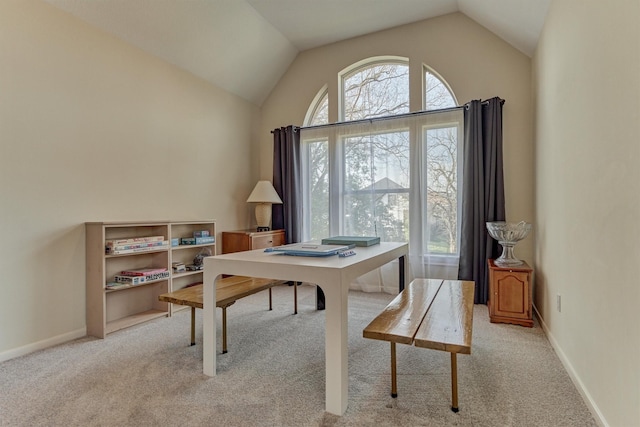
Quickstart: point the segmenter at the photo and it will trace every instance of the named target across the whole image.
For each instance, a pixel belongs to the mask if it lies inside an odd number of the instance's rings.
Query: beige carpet
[[[190,315],[188,310],[112,334],[105,339],[85,338],[0,364],[0,425],[7,426],[458,426],[592,426],[596,424],[538,324],[532,329],[512,325],[490,324],[486,306],[475,306],[472,354],[458,356],[460,413],[450,411],[449,353],[398,345],[398,399],[390,398],[389,343],[362,338],[362,330],[390,301],[392,295],[351,292],[349,300],[349,408],[343,417],[324,412],[324,311],[314,311],[314,287],[299,286],[299,315],[292,315],[292,287],[274,287],[274,310],[268,312],[266,291],[244,299],[229,308],[229,353],[218,357],[218,376],[211,378],[202,375],[202,328],[198,309],[197,346],[189,346]]]

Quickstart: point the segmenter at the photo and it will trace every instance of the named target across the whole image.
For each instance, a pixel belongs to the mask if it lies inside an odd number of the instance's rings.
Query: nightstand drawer
[[[238,231],[226,231],[222,233],[222,254],[268,248],[285,244],[285,230],[272,230],[264,232],[258,232],[251,230],[240,230]]]
[[[277,246],[284,245],[284,233],[275,233],[273,234],[267,235],[253,236],[252,239],[252,245],[251,245],[253,249],[262,249]]]

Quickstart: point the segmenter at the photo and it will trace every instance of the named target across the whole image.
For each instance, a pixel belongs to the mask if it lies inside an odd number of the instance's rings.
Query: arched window
[[[305,219],[303,225],[303,239],[320,239],[333,235],[377,235],[384,241],[409,241],[414,258],[413,272],[416,277],[436,276],[450,278],[457,277],[459,189],[461,181],[459,144],[462,140],[463,110],[454,108],[457,102],[446,82],[431,69],[424,67],[423,80],[424,91],[410,89],[409,64],[407,58],[386,57],[369,59],[352,65],[339,73],[339,93],[318,95],[309,108],[301,134],[303,149],[303,192]],[[338,124],[326,124],[330,96],[338,96]],[[425,112],[410,113],[410,93],[422,93]],[[425,259],[438,259],[441,265],[451,267],[448,272],[424,272]]]
[[[424,85],[423,107],[425,111],[444,109],[451,108],[457,106],[457,103],[452,92],[446,83],[432,70],[428,67],[424,66]]]
[[[320,125],[329,123],[328,118],[328,92],[326,84],[318,93],[314,99],[309,110],[308,111],[304,121],[304,125],[311,126]]]
[[[409,112],[409,70],[408,61],[401,59],[386,59],[353,66],[341,74],[341,121],[353,121],[371,118],[397,115]]]

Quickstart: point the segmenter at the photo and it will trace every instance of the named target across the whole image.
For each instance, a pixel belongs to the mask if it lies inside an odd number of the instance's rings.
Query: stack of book
[[[124,270],[119,274],[114,276],[114,281],[107,283],[106,287],[109,289],[116,289],[118,284],[129,285],[138,285],[140,284],[158,280],[167,279],[170,277],[170,272],[165,268],[149,268],[145,269],[140,269]]]
[[[211,244],[215,243],[215,236],[211,236],[209,230],[198,230],[193,232],[193,237],[184,237],[180,238],[180,245],[196,245]]]
[[[322,239],[321,243],[324,245],[354,245],[360,247],[366,247],[375,245],[380,243],[380,237],[374,236],[334,236],[328,238]]]
[[[215,237],[213,236],[205,236],[201,237],[185,237],[181,238],[180,243],[182,245],[192,245],[211,244],[215,243]]]
[[[105,243],[105,253],[109,255],[127,254],[141,252],[160,250],[169,247],[169,241],[165,240],[164,236],[150,236],[146,237],[129,238],[108,240]]]

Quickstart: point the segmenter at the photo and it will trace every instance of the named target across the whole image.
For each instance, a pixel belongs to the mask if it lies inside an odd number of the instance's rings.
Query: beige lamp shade
[[[283,203],[270,181],[263,180],[258,182],[247,200],[248,203],[257,203],[255,210],[256,219],[259,231],[264,230],[269,230],[271,218],[271,205],[275,203],[279,205]]]

